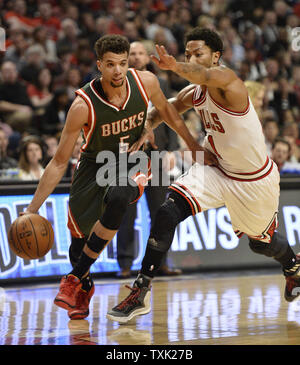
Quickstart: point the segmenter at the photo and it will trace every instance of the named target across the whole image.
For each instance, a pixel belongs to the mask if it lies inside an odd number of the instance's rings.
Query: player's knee
[[[157,213],[155,219],[154,224],[151,231],[153,235],[159,234],[160,232],[169,231],[173,231],[179,223],[187,218],[192,212],[190,208],[184,199],[178,194],[173,192],[169,194],[169,195],[166,201],[162,204]]]
[[[108,193],[105,201],[106,205],[105,210],[103,215],[100,219],[101,224],[106,228],[113,230],[117,230],[120,226],[123,218],[126,212],[128,206],[136,197],[138,193],[138,188],[129,185],[127,186],[123,186],[111,187]]]
[[[278,233],[279,232],[274,232],[273,236],[272,237],[271,242],[267,243],[249,238],[249,246],[250,248],[253,252],[277,259],[284,255],[289,247],[289,244],[286,238]]]

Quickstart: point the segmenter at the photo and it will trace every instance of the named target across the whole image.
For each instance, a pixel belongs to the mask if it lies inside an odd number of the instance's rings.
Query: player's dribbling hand
[[[164,46],[155,45],[158,56],[158,57],[151,55],[150,57],[153,61],[160,69],[167,70],[174,70],[176,67],[176,63],[177,65],[176,59],[172,56],[168,54]]]

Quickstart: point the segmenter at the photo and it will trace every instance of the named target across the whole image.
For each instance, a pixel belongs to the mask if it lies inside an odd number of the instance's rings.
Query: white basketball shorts
[[[279,184],[280,177],[276,164],[272,162],[272,167],[266,176],[253,181],[241,181],[227,176],[218,168],[205,165],[194,164],[189,171],[178,178],[169,188],[182,195],[188,202],[191,207],[193,215],[211,208],[217,208],[225,205],[230,215],[233,229],[239,238],[244,234],[254,239],[266,242],[270,242],[273,234],[278,225],[277,218],[280,191]]]

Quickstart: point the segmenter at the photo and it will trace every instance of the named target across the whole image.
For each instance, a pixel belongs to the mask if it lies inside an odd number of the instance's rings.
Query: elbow
[[[58,158],[54,156],[50,162],[49,161],[49,166],[50,164],[59,172],[64,172],[66,169],[68,165],[69,160],[65,160],[65,159]]]

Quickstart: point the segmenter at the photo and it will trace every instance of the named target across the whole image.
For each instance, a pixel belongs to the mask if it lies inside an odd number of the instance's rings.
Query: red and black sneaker
[[[82,319],[86,318],[89,314],[89,304],[91,299],[94,294],[95,290],[95,286],[94,283],[92,287],[88,292],[80,288],[80,289],[77,293],[76,299],[76,303],[75,307],[68,310],[68,315],[70,319]]]
[[[132,287],[126,285],[126,287],[131,290],[131,293],[122,301],[110,311],[108,312],[106,317],[112,321],[116,321],[122,323],[126,323],[136,316],[146,314],[150,312],[151,308],[151,296],[150,281],[141,274],[139,274]]]
[[[76,299],[77,293],[81,287],[81,283],[79,278],[78,278],[73,275],[67,275],[62,278],[60,284],[59,292],[55,298],[54,300],[54,304],[64,309],[69,310],[70,308],[74,308],[76,305]]]
[[[284,296],[287,301],[290,302],[300,299],[300,255],[299,252],[296,256],[296,262],[295,264],[292,268],[288,270],[284,270],[284,271],[286,278],[286,283]]]

